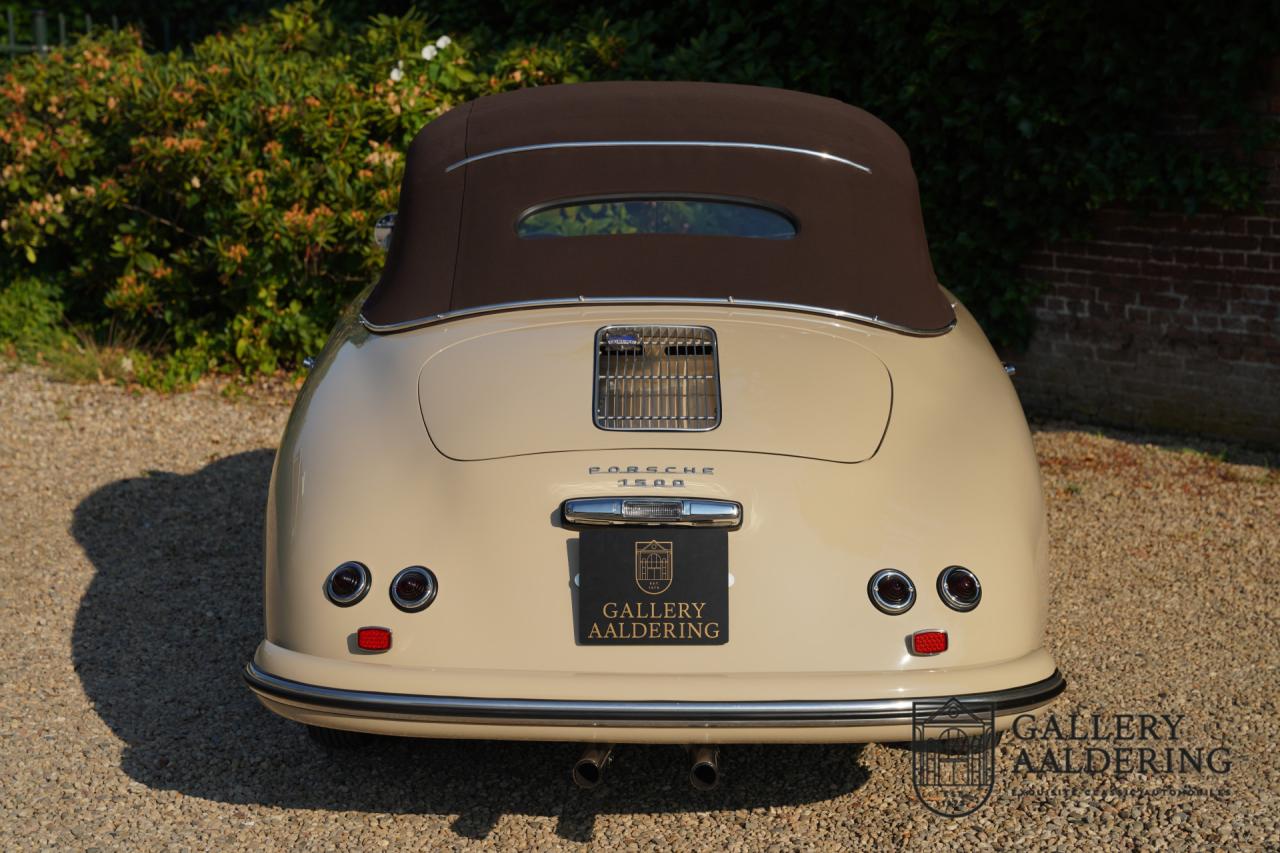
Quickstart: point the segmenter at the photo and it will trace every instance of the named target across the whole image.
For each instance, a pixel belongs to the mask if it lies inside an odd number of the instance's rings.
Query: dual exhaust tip
[[[692,761],[689,773],[689,781],[695,789],[705,791],[713,789],[719,784],[720,777],[719,762],[719,747],[703,745],[692,748]]]
[[[593,789],[602,783],[608,766],[612,762],[614,745],[593,745],[587,747],[580,758],[574,764],[571,773],[572,779],[577,786],[584,789]]]
[[[615,747],[610,744],[588,746],[573,766],[571,773],[574,783],[582,789],[595,789],[603,782],[606,771],[612,760]],[[716,788],[720,781],[719,748],[715,746],[701,745],[690,748],[691,762],[689,773],[690,784],[697,790],[706,791]]]

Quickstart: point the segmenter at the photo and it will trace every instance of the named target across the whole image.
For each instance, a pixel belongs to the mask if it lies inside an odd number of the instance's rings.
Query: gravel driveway
[[[211,394],[131,396],[118,388],[56,384],[22,368],[0,376],[0,849],[160,847],[179,849],[577,846],[589,841],[619,847],[771,848],[876,846],[949,849],[970,846],[1271,848],[1280,846],[1278,565],[1280,554],[1280,478],[1275,470],[1078,431],[1042,429],[1036,435],[1048,496],[1054,578],[1049,643],[1071,685],[1052,710],[1064,729],[1071,714],[1098,715],[1104,728],[1124,714],[1184,715],[1175,747],[1229,749],[1228,772],[1066,774],[1043,772],[1046,749],[1061,760],[1072,742],[1005,738],[998,749],[996,786],[989,802],[971,817],[950,820],[926,812],[911,792],[909,752],[900,747],[733,747],[723,753],[724,785],[707,795],[689,789],[683,752],[673,747],[624,747],[602,789],[580,792],[568,780],[573,744],[384,741],[359,754],[327,754],[313,747],[299,728],[262,710],[241,683],[239,671],[260,637],[260,522],[273,451],[288,412],[280,405],[227,402]],[[1023,749],[1037,773],[1017,764]]]

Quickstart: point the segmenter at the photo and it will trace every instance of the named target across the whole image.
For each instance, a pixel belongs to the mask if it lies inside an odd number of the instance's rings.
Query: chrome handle
[[[647,526],[684,526],[738,528],[742,521],[742,506],[737,502],[713,499],[690,499],[649,497],[619,498],[587,498],[566,500],[562,506],[562,517],[565,524],[591,526],[620,525]]]

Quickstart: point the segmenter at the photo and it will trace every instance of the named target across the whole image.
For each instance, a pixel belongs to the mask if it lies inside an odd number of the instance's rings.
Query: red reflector
[[[946,633],[941,631],[921,631],[912,635],[912,647],[915,654],[922,655],[931,655],[945,652],[948,647],[948,638]]]
[[[391,647],[391,631],[385,628],[371,627],[367,627],[358,629],[357,636],[357,644],[360,649],[368,651],[385,651]]]

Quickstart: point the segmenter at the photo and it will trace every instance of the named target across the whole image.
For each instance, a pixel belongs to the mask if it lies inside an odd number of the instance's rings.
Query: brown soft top
[[[761,87],[683,82],[621,82],[548,86],[486,97],[457,107],[422,129],[409,149],[396,223],[383,274],[361,310],[365,322],[377,331],[408,327],[454,312],[518,302],[578,298],[705,299],[794,304],[844,312],[910,331],[938,332],[954,323],[954,311],[934,278],[909,151],[892,129],[860,109],[823,97]],[[523,239],[515,224],[528,210],[559,200],[625,196],[683,196],[748,199],[787,211],[798,225],[795,238],[782,240],[679,234],[621,234],[553,239]]]

